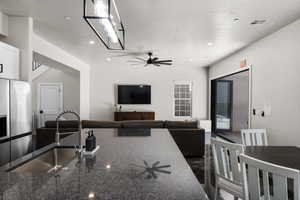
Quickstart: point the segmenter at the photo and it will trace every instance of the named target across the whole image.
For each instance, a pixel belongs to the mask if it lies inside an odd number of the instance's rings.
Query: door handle
[[[40,110],[40,114],[43,114],[45,112],[42,110]]]
[[[3,64],[0,64],[0,73],[3,73]]]

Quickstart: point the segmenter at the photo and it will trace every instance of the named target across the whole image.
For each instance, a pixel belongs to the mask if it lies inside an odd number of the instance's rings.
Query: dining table
[[[300,170],[300,148],[295,146],[246,146],[244,154],[255,158],[261,160],[274,164],[286,167],[295,169]]]
[[[296,169],[300,171],[300,148],[295,146],[246,146],[244,153],[244,154],[260,160],[261,160],[274,164],[289,168]],[[287,181],[288,187],[288,194],[289,198],[292,197],[293,193],[293,184],[292,180],[288,179]],[[271,188],[273,184],[272,177],[268,177],[270,178],[270,182]]]

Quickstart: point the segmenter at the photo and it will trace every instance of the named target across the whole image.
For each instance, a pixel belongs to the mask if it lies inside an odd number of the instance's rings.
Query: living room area
[[[0,0],[0,187],[0,199],[80,199],[217,199],[247,199],[250,193],[263,196],[253,185],[261,186],[267,182],[254,169],[247,171],[245,167],[253,163],[267,164],[265,170],[289,168],[300,177],[298,120],[300,112],[298,103],[300,96],[296,86],[300,84],[298,61],[300,25],[300,4],[295,0],[288,0],[284,5],[278,1],[201,1],[193,0],[188,3],[180,1],[92,0],[30,0],[26,1]],[[290,189],[298,183],[284,180],[284,189],[277,189],[284,195],[296,194],[298,189]],[[269,181],[270,188],[274,188],[273,181]],[[272,190],[270,196],[278,194]],[[273,176],[271,171],[267,176]]]

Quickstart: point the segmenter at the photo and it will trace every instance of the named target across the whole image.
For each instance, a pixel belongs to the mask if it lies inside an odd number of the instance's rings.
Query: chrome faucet
[[[80,147],[76,148],[76,145],[74,145],[77,151],[80,152],[81,152],[83,148],[82,149],[81,134],[82,127],[80,117],[76,112],[69,110],[65,110],[56,117],[56,143],[59,147],[60,145],[60,135],[64,135],[72,133],[77,133],[75,132],[70,132],[60,133],[59,130],[59,123],[62,116],[66,114],[71,114],[75,115],[76,118],[78,122],[78,136],[79,146]]]

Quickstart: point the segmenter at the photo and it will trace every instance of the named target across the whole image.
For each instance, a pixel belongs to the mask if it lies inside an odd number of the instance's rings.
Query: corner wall
[[[0,36],[8,36],[8,17],[7,15],[2,13],[1,11],[0,14]]]
[[[33,24],[33,19],[29,17],[8,16],[8,37],[3,37],[2,41],[7,43],[20,49],[20,79],[26,81],[30,81],[31,79],[30,74],[31,76],[30,72],[32,68],[32,46]]]
[[[33,51],[41,55],[51,59],[66,66],[70,67],[80,72],[80,115],[82,119],[89,119],[90,117],[90,66],[70,54],[59,48],[42,38],[35,34],[33,34]]]
[[[261,110],[265,108],[271,108],[270,115],[263,117],[251,116],[252,128],[268,128],[268,137],[270,145],[296,145],[300,146],[300,136],[298,123],[300,119],[300,91],[298,88],[300,84],[300,77],[299,79],[300,69],[299,65],[300,61],[299,51],[300,53],[300,20],[297,21],[288,25],[280,30],[256,42],[248,47],[234,54],[211,66],[209,70],[209,77],[211,78],[230,73],[239,69],[239,63],[242,59],[247,58],[248,63],[252,65],[252,107]]]

